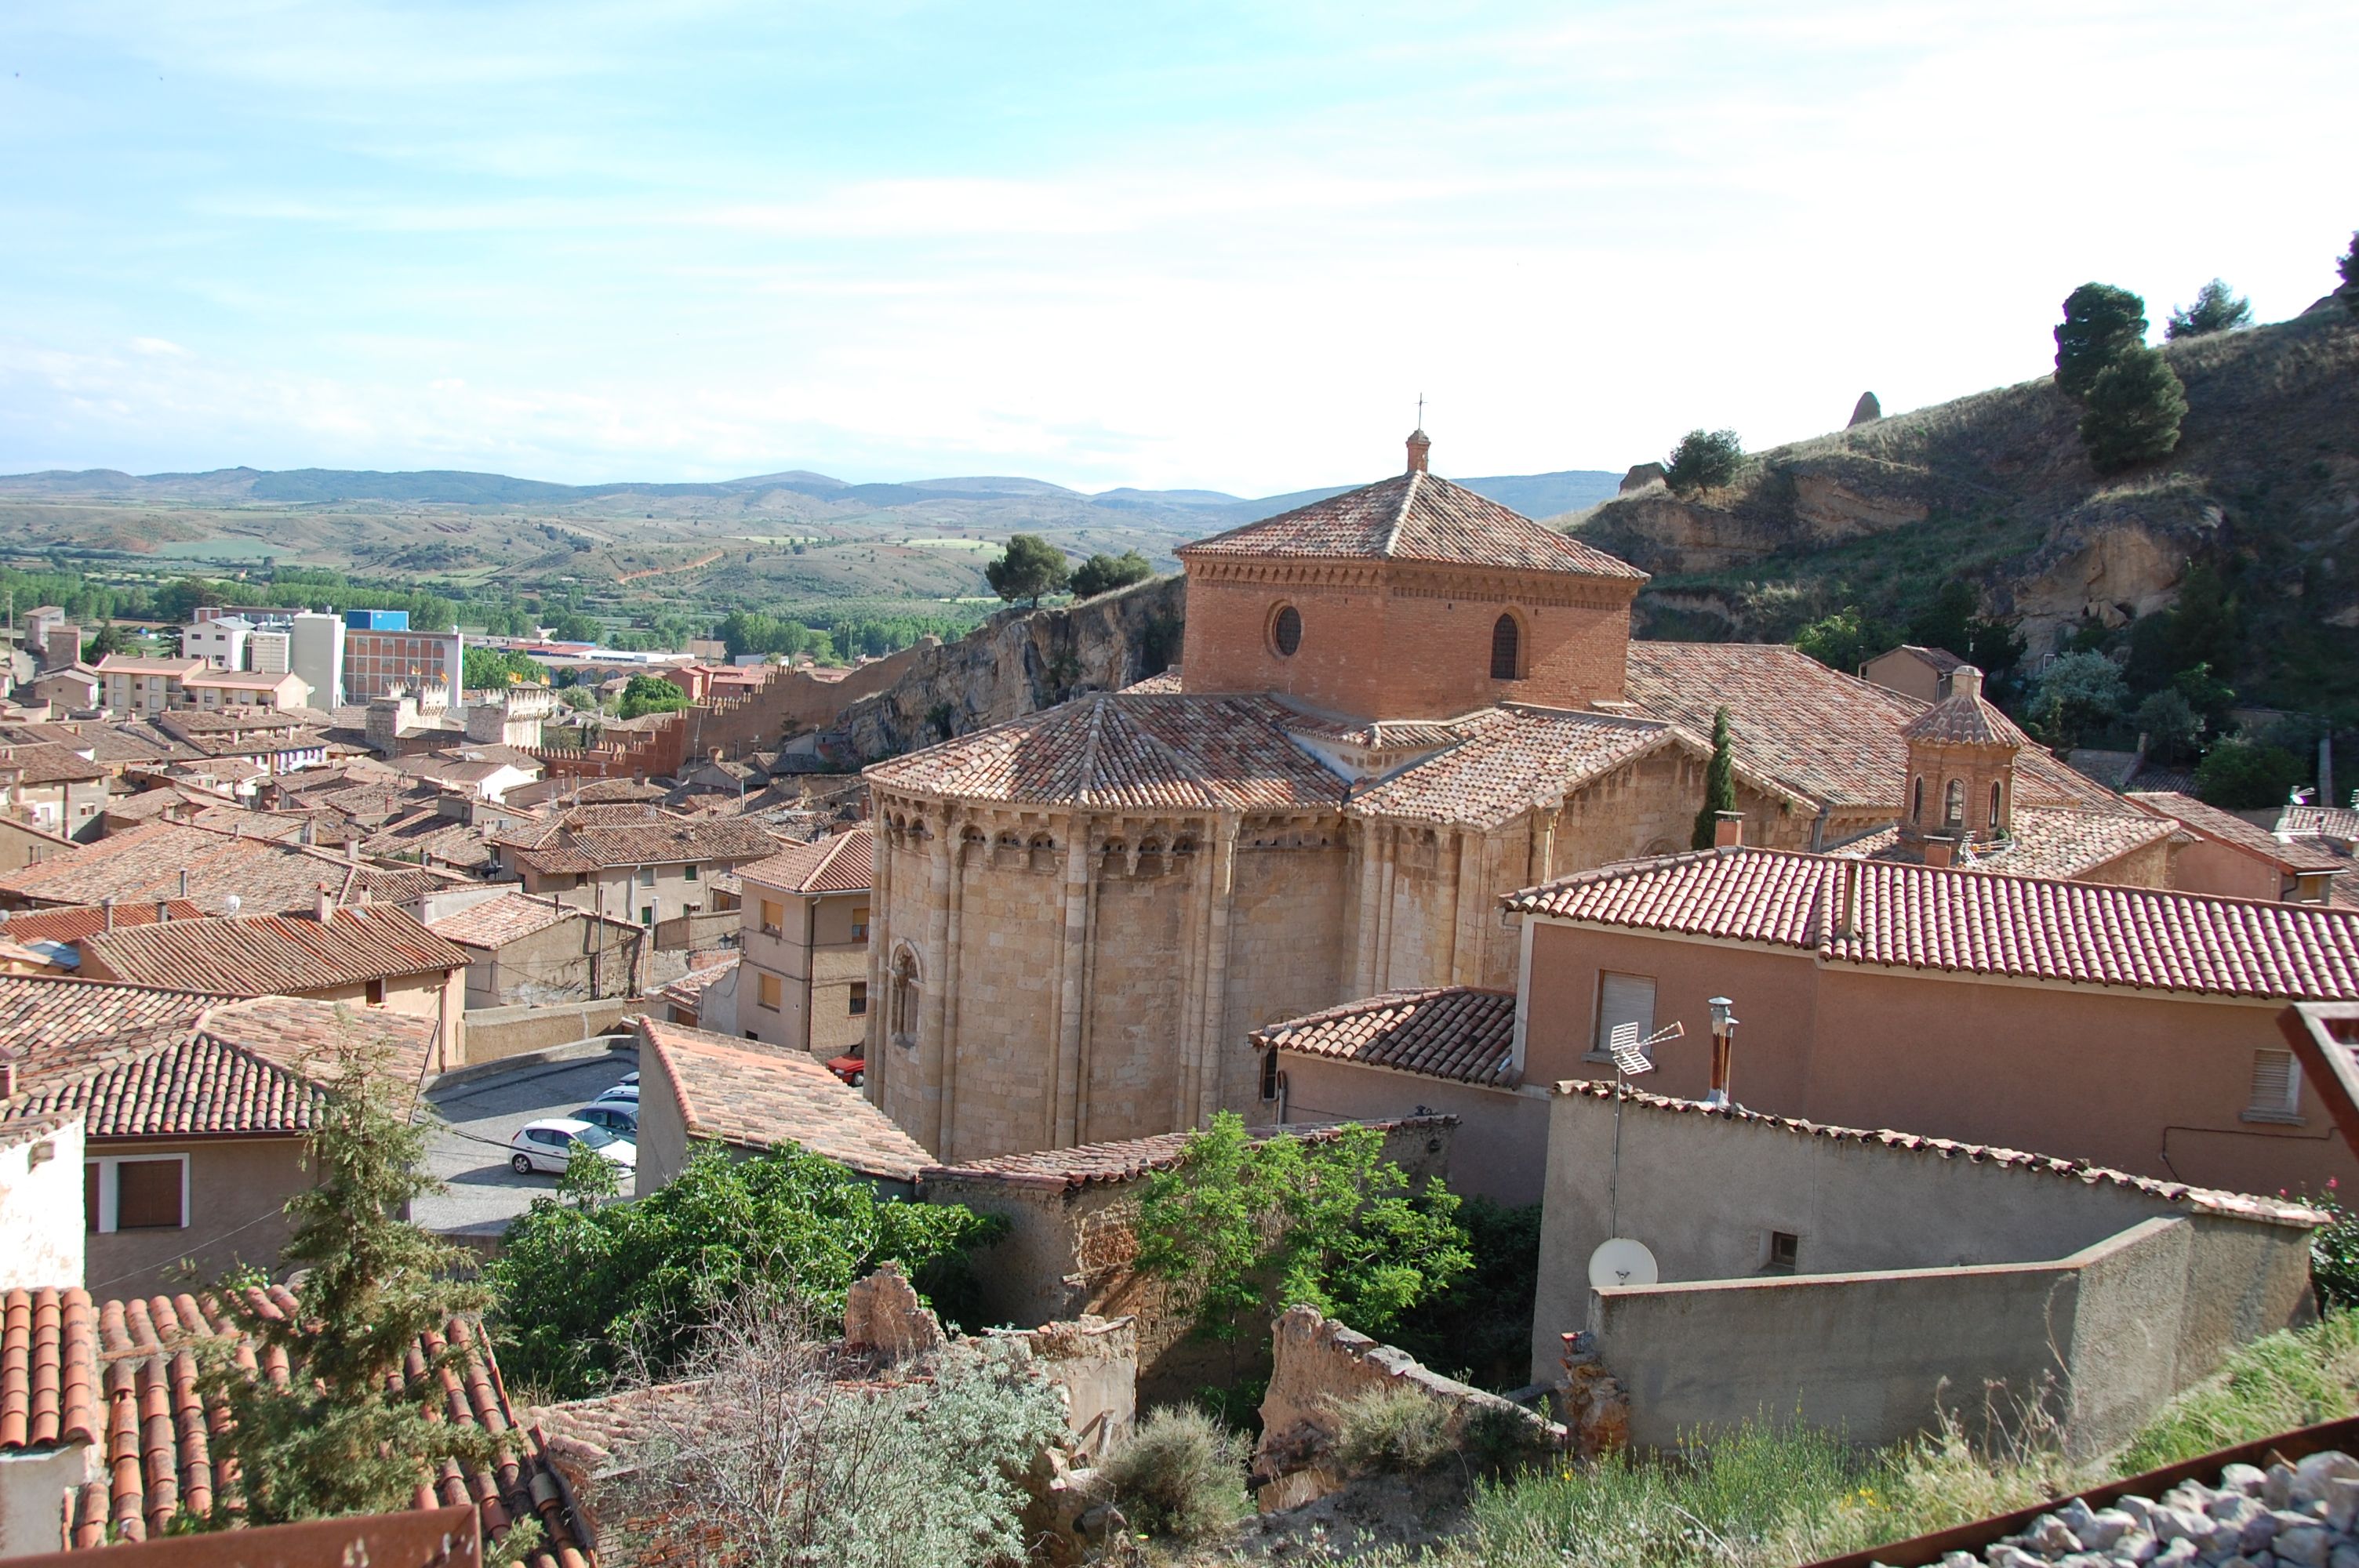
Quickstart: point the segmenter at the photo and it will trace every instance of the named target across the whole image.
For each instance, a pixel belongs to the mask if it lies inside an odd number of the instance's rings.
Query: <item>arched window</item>
[[[1280,1078],[1278,1060],[1276,1050],[1272,1049],[1263,1051],[1260,1076],[1260,1098],[1265,1101],[1275,1100],[1278,1096]]]
[[[1920,775],[1914,779],[1909,816],[1912,823],[1921,823],[1925,791],[1924,778]]]
[[[922,983],[917,957],[914,951],[905,946],[897,953],[890,974],[888,1027],[892,1035],[902,1044],[913,1044],[918,1033],[922,1000]]]
[[[1301,617],[1297,608],[1289,604],[1280,608],[1273,621],[1271,633],[1273,644],[1279,654],[1291,657],[1299,648],[1302,632]]]
[[[2003,797],[2001,784],[1994,780],[1990,787],[1988,827],[1995,834],[2001,830]]]
[[[1965,807],[1964,785],[1961,780],[1952,779],[1948,784],[1945,792],[1944,826],[1954,827],[1962,825]]]
[[[1512,680],[1519,678],[1520,627],[1512,614],[1502,613],[1495,622],[1492,640],[1491,677],[1497,680]]]

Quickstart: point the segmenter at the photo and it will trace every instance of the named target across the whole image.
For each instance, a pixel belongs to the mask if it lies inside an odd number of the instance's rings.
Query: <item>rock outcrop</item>
[[[1883,416],[1879,400],[1872,391],[1864,391],[1855,405],[1846,427],[1854,427],[1878,420]]]

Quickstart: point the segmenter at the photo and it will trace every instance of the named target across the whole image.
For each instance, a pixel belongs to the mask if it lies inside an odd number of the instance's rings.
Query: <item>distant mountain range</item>
[[[234,468],[200,472],[133,475],[114,470],[57,470],[0,476],[0,495],[20,500],[84,498],[217,506],[240,504],[323,505],[358,502],[507,507],[705,498],[724,501],[783,490],[833,504],[888,509],[946,501],[1008,503],[1030,500],[1103,508],[1202,527],[1254,521],[1353,488],[1341,484],[1254,499],[1207,490],[1115,489],[1094,494],[1029,478],[996,476],[948,477],[896,483],[853,483],[810,470],[790,470],[706,483],[623,482],[581,486],[464,470],[377,471],[316,469],[276,470]],[[1464,486],[1530,516],[1544,517],[1585,508],[1615,494],[1621,475],[1604,470],[1565,471],[1461,479]]]

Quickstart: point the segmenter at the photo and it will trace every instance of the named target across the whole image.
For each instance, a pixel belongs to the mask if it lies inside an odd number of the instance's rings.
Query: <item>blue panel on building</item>
[[[348,610],[345,615],[345,623],[349,629],[366,631],[398,632],[410,630],[408,611],[375,610]]]

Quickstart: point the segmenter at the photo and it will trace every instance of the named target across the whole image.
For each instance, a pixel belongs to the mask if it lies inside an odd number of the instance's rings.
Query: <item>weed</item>
[[[1243,1483],[1247,1459],[1244,1439],[1201,1410],[1182,1406],[1150,1411],[1130,1438],[1108,1454],[1097,1470],[1098,1486],[1135,1529],[1150,1535],[1187,1542],[1204,1541],[1233,1525],[1249,1508]]]
[[[1403,1475],[1430,1469],[1455,1451],[1445,1407],[1416,1389],[1397,1383],[1386,1383],[1332,1401],[1337,1422],[1335,1454],[1343,1469],[1353,1475],[1382,1471]]]

